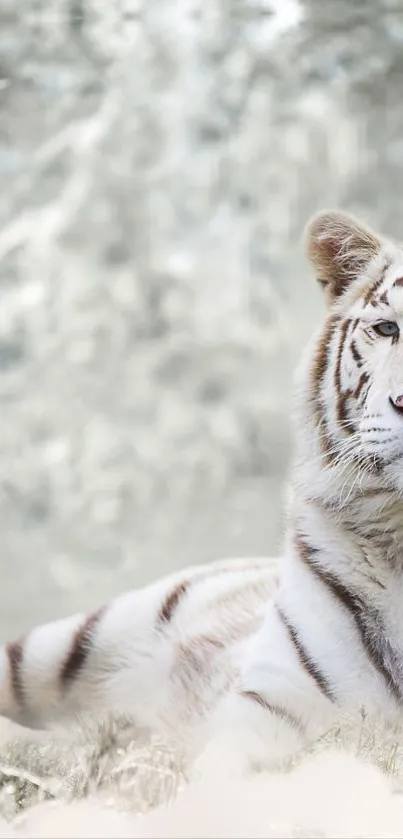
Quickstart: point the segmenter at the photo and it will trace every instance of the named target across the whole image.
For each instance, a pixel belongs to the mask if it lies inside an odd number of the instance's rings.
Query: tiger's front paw
[[[212,777],[226,778],[240,778],[257,771],[266,771],[279,768],[281,764],[302,746],[301,732],[294,724],[294,719],[284,711],[280,714],[280,707],[257,701],[255,692],[243,692],[229,695],[222,700],[211,719],[205,737],[203,750],[199,748],[192,775],[195,779],[211,781]]]

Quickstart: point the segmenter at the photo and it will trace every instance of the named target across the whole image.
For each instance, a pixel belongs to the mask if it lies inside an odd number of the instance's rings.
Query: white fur
[[[19,707],[10,685],[9,664],[4,653],[0,660],[0,713],[15,719],[40,724],[86,712],[97,714],[108,710],[133,715],[138,724],[181,739],[188,753],[197,757],[196,771],[212,775],[226,753],[228,774],[241,773],[252,767],[272,767],[321,734],[342,712],[362,708],[400,716],[403,696],[403,417],[391,407],[389,398],[403,393],[403,337],[396,342],[374,335],[373,324],[380,320],[394,320],[403,331],[403,289],[393,284],[403,273],[403,251],[372,236],[370,260],[357,277],[352,269],[350,286],[331,301],[331,318],[338,319],[328,347],[328,365],[315,391],[311,375],[323,328],[308,347],[298,374],[294,422],[296,443],[289,522],[278,587],[274,590],[274,564],[266,559],[213,565],[175,575],[143,590],[121,596],[109,607],[95,631],[87,661],[71,684],[61,690],[59,673],[76,628],[83,622],[80,616],[33,631],[26,643],[20,672],[26,699]],[[337,252],[354,267],[353,243],[358,248],[361,267],[366,245],[360,250],[359,229],[355,223],[353,237],[343,221],[328,236],[347,236]],[[159,620],[161,605],[181,581],[190,583],[167,622]],[[334,579],[358,601],[359,624],[349,603],[322,579]],[[338,379],[354,434],[340,422]],[[376,295],[387,294],[386,302],[368,301],[367,291],[383,276]],[[311,550],[309,562],[304,560],[295,542],[300,532]],[[342,325],[350,319],[352,332],[341,347]],[[364,371],[368,377],[357,397],[353,395]],[[396,689],[391,690],[382,667],[390,674]],[[361,361],[358,365],[351,349],[353,340]],[[372,468],[374,455],[382,465],[377,471]],[[307,653],[314,669],[301,661]],[[287,622],[293,627],[297,641],[291,637]],[[323,578],[314,571],[317,563]],[[365,643],[360,626],[365,626]]]

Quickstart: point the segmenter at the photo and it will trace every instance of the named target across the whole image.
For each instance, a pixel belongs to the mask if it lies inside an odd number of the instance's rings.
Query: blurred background
[[[301,238],[309,214],[327,206],[350,209],[394,236],[402,233],[400,213],[403,189],[403,3],[399,0],[55,0],[0,0],[0,637],[24,631],[32,623],[102,603],[108,597],[180,566],[230,555],[269,554],[282,549],[284,484],[289,460],[292,371],[304,342],[321,315],[322,301],[305,260]]]

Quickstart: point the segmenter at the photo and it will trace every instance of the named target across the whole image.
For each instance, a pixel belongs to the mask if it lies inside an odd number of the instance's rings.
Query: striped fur
[[[95,638],[96,629],[102,617],[103,610],[101,609],[88,616],[74,633],[70,649],[64,661],[60,671],[60,680],[62,685],[65,686],[77,679],[81,670],[86,666]]]
[[[180,720],[184,737],[190,725],[194,727],[203,719],[206,708],[212,706],[219,695],[228,690],[238,671],[237,663],[245,646],[262,621],[267,600],[274,588],[276,577],[276,564],[265,558],[222,562],[186,570],[147,587],[124,595],[94,613],[60,620],[34,630],[24,639],[4,647],[0,654],[0,713],[24,725],[36,728],[74,719],[78,715],[101,715],[109,711],[132,716],[138,725],[177,737]]]
[[[276,564],[268,560],[229,561],[182,572],[137,592],[126,594],[89,617],[77,616],[34,630],[23,640],[7,646],[0,652],[0,712],[27,725],[43,726],[87,713],[94,715],[109,711],[132,715],[138,724],[181,740],[201,771],[223,770],[224,754],[228,772],[274,765],[323,732],[342,712],[360,709],[394,715],[403,713],[403,414],[399,406],[403,396],[403,251],[342,213],[322,213],[308,226],[308,251],[326,295],[328,311],[299,368],[293,412],[295,452],[285,548],[276,582]]]

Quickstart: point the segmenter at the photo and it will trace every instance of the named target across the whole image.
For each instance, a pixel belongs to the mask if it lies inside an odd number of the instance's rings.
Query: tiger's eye
[[[392,321],[381,321],[374,325],[374,329],[377,334],[383,337],[394,337],[399,335],[400,333],[399,327],[397,323]]]

